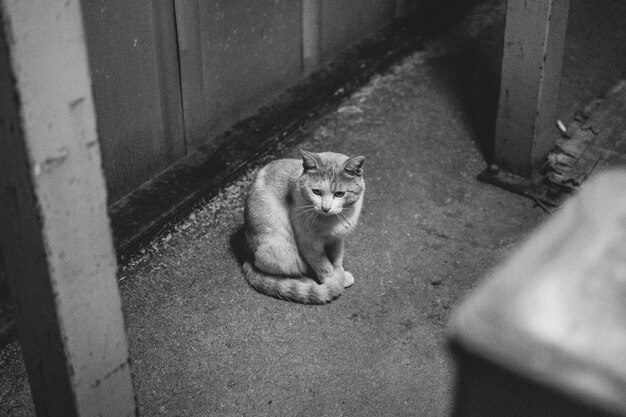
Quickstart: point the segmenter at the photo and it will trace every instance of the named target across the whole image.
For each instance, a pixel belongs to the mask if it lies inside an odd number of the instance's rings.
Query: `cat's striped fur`
[[[272,162],[260,170],[251,186],[246,200],[245,215],[245,234],[250,258],[244,263],[243,268],[248,283],[258,291],[277,298],[308,304],[320,304],[327,303],[341,294],[344,288],[350,286],[354,281],[352,274],[343,270],[343,250],[344,238],[354,229],[360,214],[365,186],[362,177],[363,156],[350,158],[342,154],[328,152],[312,153],[302,151],[303,160],[283,159]]]

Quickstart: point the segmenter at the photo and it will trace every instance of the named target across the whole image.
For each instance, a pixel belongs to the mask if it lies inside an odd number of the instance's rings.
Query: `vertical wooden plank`
[[[15,309],[20,341],[38,416],[133,416],[136,412],[127,345],[116,278],[116,263],[107,215],[106,196],[99,149],[83,28],[79,2],[64,0],[1,0],[6,44],[10,54],[0,53],[0,117],[3,142],[0,158],[0,240]]]
[[[179,68],[173,0],[148,1],[102,0],[82,2],[95,103],[98,117],[98,131],[110,202],[114,202],[166,168],[185,154],[185,147],[180,89]]]
[[[175,11],[177,27],[181,80],[182,99],[184,114],[185,139],[189,148],[205,139],[208,129],[207,104],[205,94],[205,85],[203,75],[202,49],[199,22],[199,5],[198,0],[175,0]]]
[[[306,75],[317,69],[320,64],[320,14],[321,0],[302,0],[302,30],[303,70]]]
[[[569,0],[523,0],[525,1],[507,1],[507,10],[501,86],[495,136],[494,162],[512,173],[527,177],[532,176],[534,169],[543,162],[545,157],[554,144],[556,136],[555,125],[555,116],[569,6]]]
[[[302,7],[300,1],[276,0],[215,1],[175,0],[179,44],[187,147],[191,148],[204,144],[210,139],[225,131],[238,121],[252,114],[273,96],[296,82],[302,75]]]
[[[157,73],[160,97],[160,107],[163,126],[163,142],[165,161],[169,165],[187,153],[186,144],[184,138],[184,132],[181,84],[174,0],[151,2],[156,54],[155,58],[157,67]]]

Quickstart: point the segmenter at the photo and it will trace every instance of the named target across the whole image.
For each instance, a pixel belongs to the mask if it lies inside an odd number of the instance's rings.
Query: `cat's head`
[[[329,152],[319,153],[313,153],[301,150],[303,161],[303,172],[298,181],[301,194],[313,207],[318,213],[326,215],[339,215],[345,210],[349,210],[360,198],[364,191],[363,171],[364,155],[351,158],[342,154]]]

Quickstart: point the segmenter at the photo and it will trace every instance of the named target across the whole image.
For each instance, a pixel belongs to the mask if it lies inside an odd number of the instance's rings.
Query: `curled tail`
[[[266,274],[255,268],[250,262],[246,261],[243,265],[243,269],[247,282],[256,290],[260,292],[276,298],[306,304],[326,304],[342,294],[344,286],[342,277],[335,279],[328,280],[323,284],[319,284],[312,279],[305,277],[298,278],[278,277]]]

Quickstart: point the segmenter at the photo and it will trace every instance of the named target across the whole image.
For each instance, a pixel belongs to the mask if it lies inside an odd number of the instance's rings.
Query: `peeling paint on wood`
[[[500,166],[517,175],[530,178],[545,160],[546,155],[552,147],[557,136],[555,125],[555,116],[569,6],[569,0],[528,0],[523,3],[512,1],[507,2],[507,12],[502,70],[501,89],[495,135],[494,162]]]
[[[37,412],[41,416],[134,416],[136,409],[130,371],[126,365],[129,357],[116,278],[116,264],[107,212],[106,195],[95,125],[95,118],[79,2],[69,3],[60,0],[1,1],[3,20],[12,22],[12,44],[8,47],[0,35],[0,46],[9,52],[0,55],[0,118],[10,122],[3,127],[5,146],[0,155],[0,242],[14,305],[19,338]]]

